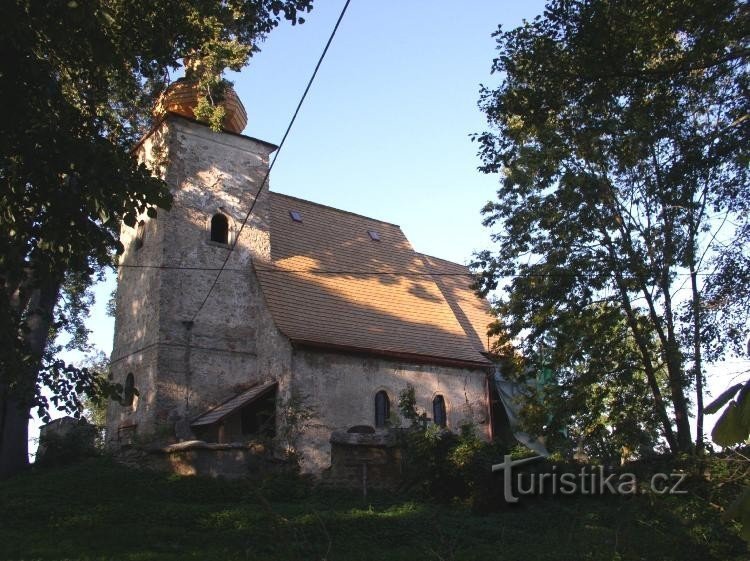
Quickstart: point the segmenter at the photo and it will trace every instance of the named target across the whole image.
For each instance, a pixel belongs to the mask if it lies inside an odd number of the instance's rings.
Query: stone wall
[[[121,262],[128,266],[119,269],[112,373],[115,381],[123,383],[128,372],[133,372],[140,395],[130,407],[113,404],[107,417],[114,448],[121,426],[137,425],[136,431],[143,439],[174,440],[176,425],[185,433],[191,419],[259,381],[278,379],[280,394],[288,394],[290,347],[273,325],[250,261],[270,259],[270,244],[267,181],[253,207],[254,198],[263,183],[273,145],[239,135],[212,132],[208,127],[171,115],[140,145],[140,159],[163,176],[171,187],[175,199],[171,211],[159,211],[157,218],[139,217],[145,224],[144,246],[136,249],[135,230],[124,226],[121,233],[126,249]],[[210,241],[210,220],[218,212],[229,220],[229,245]],[[236,239],[236,246],[199,315],[193,320]],[[253,213],[240,234],[240,228],[250,207]]]
[[[271,471],[285,468],[286,464],[274,456],[264,445],[256,443],[231,443],[221,444],[198,441],[188,441],[160,448],[152,448],[138,455],[136,465],[162,471],[170,471],[179,475],[190,476],[194,475],[216,477],[238,478],[262,474]]]
[[[375,393],[384,389],[389,396],[392,425],[405,425],[406,421],[398,414],[398,395],[409,384],[415,387],[418,408],[432,418],[432,401],[437,394],[443,395],[446,404],[448,429],[456,431],[464,420],[475,422],[480,435],[489,439],[489,416],[485,388],[486,370],[400,362],[389,359],[300,348],[293,351],[293,383],[306,398],[308,403],[316,412],[312,427],[308,430],[300,449],[304,461],[303,470],[318,473],[329,466],[331,453],[330,438],[333,431],[345,431],[355,425],[375,425]]]
[[[332,486],[362,489],[366,495],[367,489],[397,489],[401,481],[401,451],[397,444],[395,436],[391,431],[375,431],[371,433],[356,433],[340,431],[334,431],[330,437],[331,449],[331,468],[324,472],[324,482]]]
[[[155,409],[155,394],[158,350],[159,296],[161,292],[161,271],[156,268],[130,268],[120,267],[118,271],[113,349],[110,370],[114,381],[124,384],[128,373],[133,373],[140,397],[136,397],[132,405],[124,407],[110,401],[107,414],[107,431],[109,444],[117,444],[122,426],[138,424],[142,430],[152,432]],[[157,219],[152,219],[144,214],[137,219],[144,222],[143,246],[138,249],[136,245],[136,229],[122,224],[119,238],[125,247],[120,259],[121,264],[163,265],[163,242],[167,213],[160,210]],[[167,151],[170,128],[163,122],[142,142],[139,153],[139,161],[149,166],[156,176],[165,178],[165,170],[160,163]]]

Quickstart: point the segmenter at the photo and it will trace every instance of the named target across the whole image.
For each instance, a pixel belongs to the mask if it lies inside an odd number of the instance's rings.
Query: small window
[[[133,405],[135,394],[136,396],[136,391],[134,383],[134,376],[132,372],[127,374],[123,390],[123,394],[121,404],[124,406],[128,407]]]
[[[229,240],[229,225],[227,217],[220,213],[216,213],[211,220],[211,241],[223,244],[228,244]]]
[[[145,226],[145,222],[142,220],[138,222],[136,228],[135,245],[135,249],[138,250],[142,248],[144,244]]]
[[[373,230],[369,230],[368,233],[371,240],[376,241],[380,241],[380,237],[378,233],[379,232],[377,232]]]
[[[293,221],[296,222],[301,223],[302,221],[302,217],[300,212],[291,210],[293,211],[289,211],[290,216]]]
[[[376,393],[375,398],[375,426],[378,428],[385,428],[390,414],[390,401],[386,391],[381,390]]]
[[[433,401],[433,420],[435,424],[441,427],[446,427],[447,423],[445,401],[442,395],[436,395]]]

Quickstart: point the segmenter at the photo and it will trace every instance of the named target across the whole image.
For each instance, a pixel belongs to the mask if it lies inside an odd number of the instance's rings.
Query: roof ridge
[[[279,196],[291,199],[313,205],[319,207],[367,219],[372,221],[390,225],[395,227],[401,229],[400,225],[394,223],[364,215],[364,214],[354,212],[338,208],[313,201],[290,195],[273,191],[269,191],[269,194],[273,196]]]
[[[420,252],[415,252],[421,257],[425,257],[429,259],[436,259],[450,264],[459,266],[468,270],[467,275],[471,275],[468,265],[462,264],[443,258],[428,254]]]

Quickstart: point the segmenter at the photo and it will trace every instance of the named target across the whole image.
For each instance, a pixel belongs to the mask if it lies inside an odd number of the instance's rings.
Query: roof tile
[[[256,271],[272,315],[279,329],[293,341],[384,353],[419,356],[480,364],[489,363],[483,355],[487,324],[491,321],[487,303],[476,296],[470,287],[472,280],[466,267],[443,260],[417,254],[398,226],[281,194],[271,193],[271,263],[256,263]],[[299,211],[305,219],[302,223],[293,223],[289,216],[289,210]],[[368,232],[377,231],[381,241],[374,244]],[[448,277],[432,275],[447,272],[457,275]]]

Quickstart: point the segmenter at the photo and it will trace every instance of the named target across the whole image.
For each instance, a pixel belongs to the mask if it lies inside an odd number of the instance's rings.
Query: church
[[[160,118],[136,148],[139,160],[169,184],[174,198],[172,208],[153,217],[143,214],[134,228],[123,225],[120,238],[126,249],[120,259],[111,376],[124,387],[124,399],[108,408],[107,445],[115,452],[149,442],[169,458],[175,471],[192,473],[184,464],[199,458],[202,468],[191,471],[219,474],[242,466],[258,439],[267,438],[294,448],[305,471],[319,475],[331,466],[331,434],[354,429],[376,434],[405,424],[398,411],[398,395],[410,385],[415,389],[416,407],[437,425],[455,431],[465,422],[472,422],[484,439],[493,438],[502,422],[493,401],[493,364],[487,330],[491,319],[488,303],[475,295],[467,267],[415,251],[398,225],[271,191],[268,186],[269,157],[277,146],[241,133],[247,122],[244,108],[232,89],[226,94],[224,129],[218,133],[193,118],[196,94],[189,84],[177,81],[162,98]],[[292,435],[299,418],[304,416],[305,430]]]

